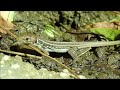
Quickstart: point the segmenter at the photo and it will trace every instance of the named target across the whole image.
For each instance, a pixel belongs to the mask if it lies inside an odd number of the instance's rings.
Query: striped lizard
[[[68,52],[72,57],[73,59],[77,59],[77,58],[91,49],[91,47],[96,47],[105,46],[116,45],[120,44],[120,40],[116,41],[101,41],[91,42],[93,41],[89,42],[64,42],[50,41],[41,39],[37,39],[37,43],[34,43],[34,45],[39,47],[40,48],[41,48],[46,51],[51,52],[64,53]]]
[[[120,40],[116,41],[98,41],[94,42],[96,41],[92,42],[94,41],[86,42],[61,42],[53,41],[45,40],[35,36],[35,35],[30,33],[28,34],[21,34],[23,35],[19,37],[19,41],[17,42],[21,42],[21,38],[24,42],[28,41],[29,42],[33,42],[32,44],[38,47],[39,48],[41,48],[44,52],[44,50],[48,52],[53,52],[62,53],[66,53],[67,51],[72,57],[72,53],[71,52],[69,53],[69,51],[72,51],[70,50],[76,48],[80,50],[80,49],[87,48],[89,48],[86,50],[90,50],[91,47],[95,47],[106,46],[116,45],[120,45]]]

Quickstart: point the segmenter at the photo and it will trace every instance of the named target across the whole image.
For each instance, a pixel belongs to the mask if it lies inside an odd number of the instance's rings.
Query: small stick
[[[0,28],[2,28],[4,30],[10,35],[17,39],[17,36],[8,30],[3,28],[1,25]]]
[[[60,62],[58,60],[47,55],[42,52],[35,47],[29,44],[30,45],[24,45],[27,47],[32,49],[36,51],[42,55],[47,57],[56,62],[65,68],[75,76],[75,78],[80,79],[80,77],[78,77],[78,75],[69,68]],[[16,39],[18,40],[17,36],[11,32],[5,29],[4,29],[8,34],[12,36]],[[3,29],[2,26],[1,28]],[[20,54],[20,53],[19,52],[19,54]],[[29,55],[29,54],[28,53],[28,55]]]
[[[29,57],[41,59],[42,57],[34,55],[21,53],[19,52],[10,51],[2,50],[0,48],[1,53],[2,52],[13,54],[24,56],[28,56]]]
[[[66,66],[60,62],[56,59],[51,57],[50,56],[45,54],[39,50],[35,47],[31,45],[27,45],[42,55],[49,58],[54,61],[56,62],[65,68],[75,76],[75,78],[80,79],[76,73]]]

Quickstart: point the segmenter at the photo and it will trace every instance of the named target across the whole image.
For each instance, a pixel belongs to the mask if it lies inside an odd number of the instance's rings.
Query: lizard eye
[[[26,41],[29,41],[29,38],[26,38]]]

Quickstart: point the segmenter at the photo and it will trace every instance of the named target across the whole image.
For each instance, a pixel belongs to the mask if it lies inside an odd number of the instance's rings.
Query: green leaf
[[[97,34],[102,35],[111,40],[115,40],[120,34],[120,30],[113,29],[109,28],[92,28],[89,30],[93,33]]]
[[[54,30],[56,29],[54,27],[50,25],[46,25],[44,30],[44,34],[45,33],[49,36],[53,38],[55,34],[58,35],[60,34]]]

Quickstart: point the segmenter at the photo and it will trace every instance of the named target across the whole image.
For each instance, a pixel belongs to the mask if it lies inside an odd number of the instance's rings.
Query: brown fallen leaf
[[[92,28],[108,28],[113,29],[120,30],[120,22],[116,21],[110,22],[103,21],[105,22],[100,22],[88,25],[84,26],[89,29]]]
[[[6,34],[8,33],[3,29],[9,30],[15,27],[15,25],[14,24],[3,19],[1,15],[0,16],[0,32]]]

